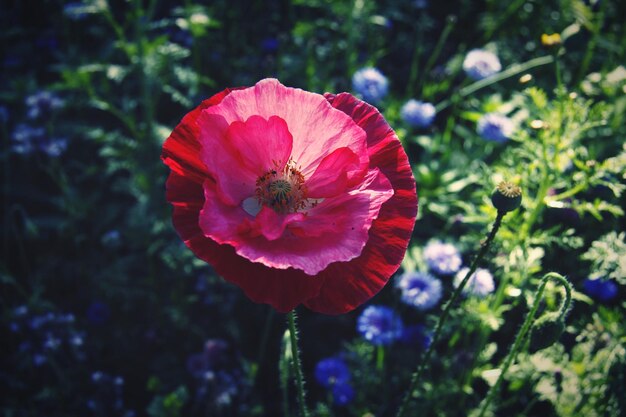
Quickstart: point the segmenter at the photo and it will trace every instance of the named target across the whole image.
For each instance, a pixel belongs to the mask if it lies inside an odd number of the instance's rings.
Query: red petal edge
[[[370,160],[370,168],[378,167],[392,184],[395,195],[383,205],[369,232],[369,239],[361,255],[350,262],[332,264],[320,274],[327,278],[319,294],[315,297],[306,301],[305,305],[312,310],[327,314],[341,314],[352,310],[368,300],[381,290],[398,268],[404,257],[414,226],[418,205],[415,181],[407,156],[394,132],[376,108],[347,93],[337,95],[327,94],[325,96],[331,105],[349,115],[367,134],[367,143]]]
[[[269,268],[259,263],[253,263],[239,256],[231,246],[218,244],[204,236],[198,224],[198,216],[204,202],[202,183],[210,177],[199,157],[201,146],[197,139],[199,134],[197,120],[202,110],[218,103],[233,90],[227,89],[206,100],[185,116],[163,145],[162,161],[172,169],[166,184],[168,201],[174,205],[173,224],[179,235],[196,256],[211,264],[218,274],[240,287],[251,300],[272,305],[278,311],[286,313],[302,303],[312,310],[327,314],[341,314],[351,311],[379,292],[400,265],[409,242],[417,212],[417,198],[413,176],[407,157],[396,135],[378,111],[373,107],[346,93],[335,96],[329,94],[325,96],[331,105],[349,115],[367,134],[370,167],[378,167],[390,181],[394,189],[395,195],[383,205],[369,232],[370,237],[361,255],[352,261],[334,263],[315,277],[291,268],[284,270]]]

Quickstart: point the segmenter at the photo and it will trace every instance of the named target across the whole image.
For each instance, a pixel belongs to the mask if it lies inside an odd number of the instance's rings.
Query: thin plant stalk
[[[446,25],[443,30],[423,70],[423,74],[426,75],[430,70],[435,63],[442,51],[443,47],[454,27],[457,20],[456,16],[447,16]],[[422,86],[424,80],[424,76],[422,76],[418,85],[418,89],[417,93],[421,92]],[[414,85],[415,80],[413,80]],[[413,72],[410,74],[413,75]],[[411,85],[411,82],[408,84]]]
[[[292,358],[292,362],[294,370],[297,394],[300,412],[300,417],[308,417],[309,413],[306,404],[306,398],[304,386],[304,380],[301,363],[298,342],[295,311],[292,311],[287,314],[288,327],[289,331]]]
[[[291,356],[290,351],[289,330],[286,330],[283,335],[282,339],[280,357],[278,363],[279,377],[279,381],[282,394],[283,416],[290,417],[289,402],[288,403],[289,395],[289,385]]]
[[[377,347],[376,354],[376,367],[378,371],[382,371],[384,368],[385,354],[384,345],[383,347],[382,345]]]
[[[268,311],[261,340],[259,348],[257,363],[257,367],[255,371],[253,379],[255,383],[258,381],[258,376],[262,365],[265,361],[264,360],[266,354],[269,337],[272,327],[274,317],[275,313],[273,309],[270,308]]]
[[[535,316],[538,310],[547,282],[551,279],[558,281],[565,289],[565,296],[561,303],[559,310],[559,315],[564,316],[568,312],[571,302],[571,286],[567,280],[559,274],[554,272],[550,272],[543,277],[540,285],[536,293],[534,302],[532,307],[517,335],[513,345],[502,365],[501,371],[495,384],[490,389],[483,403],[480,411],[477,417],[483,417],[487,409],[498,391],[502,381],[512,363],[519,352],[523,342],[534,321]]]
[[[501,225],[502,220],[506,212],[498,211],[495,221],[488,236],[463,279],[453,293],[451,297],[445,305],[436,325],[432,340],[421,360],[415,373],[413,373],[409,388],[406,392],[396,417],[403,417],[417,387],[418,382],[427,365],[441,334],[442,329],[451,311],[452,307],[458,299],[470,278],[487,252],[495,236]]]
[[[547,56],[538,57],[521,64],[515,64],[503,71],[481,80],[475,82],[467,86],[462,88],[450,98],[439,103],[435,107],[437,112],[440,112],[450,106],[453,102],[468,96],[481,89],[525,72],[533,68],[549,64],[554,62],[554,55],[545,55]]]

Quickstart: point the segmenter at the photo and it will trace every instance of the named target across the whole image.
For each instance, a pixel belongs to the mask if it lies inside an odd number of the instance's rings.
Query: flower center
[[[304,184],[305,180],[301,172],[297,169],[294,161],[290,159],[281,170],[277,167],[268,171],[259,177],[256,182],[256,190],[255,194],[259,204],[267,206],[282,214],[297,212],[304,209],[307,205],[307,189]]]
[[[521,188],[510,182],[502,181],[502,182],[498,184],[497,188],[500,193],[509,198],[513,198],[521,196],[522,192]]]

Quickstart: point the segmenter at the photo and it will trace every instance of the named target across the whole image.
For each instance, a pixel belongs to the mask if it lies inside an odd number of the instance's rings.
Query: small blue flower
[[[98,13],[103,11],[107,8],[107,3],[103,1],[97,0],[88,0],[86,1],[79,1],[66,3],[63,8],[63,14],[70,19],[75,21],[82,20],[90,14]]]
[[[612,280],[596,279],[586,279],[583,284],[585,292],[590,296],[595,299],[602,302],[608,302],[615,298],[618,292],[618,288],[616,283]]]
[[[188,48],[191,48],[193,45],[193,34],[188,30],[177,27],[169,29],[169,35],[172,42]]]
[[[0,106],[0,123],[4,124],[5,123],[8,121],[9,117],[9,112],[7,108],[3,106]]]
[[[384,306],[377,306],[374,305],[366,307],[357,320],[357,330],[366,340],[377,346],[390,344],[402,336],[403,324],[401,319],[391,308]]]
[[[92,382],[97,383],[101,382],[102,381],[106,378],[106,376],[103,372],[99,371],[96,371],[92,373],[91,378]]]
[[[333,400],[335,404],[339,406],[343,406],[349,404],[353,400],[355,396],[355,392],[352,386],[348,383],[337,384],[333,385],[332,390]]]
[[[36,44],[39,49],[42,49],[47,51],[51,51],[58,48],[59,42],[55,35],[51,34],[45,34],[36,40]]]
[[[406,344],[413,345],[417,345],[423,350],[427,349],[430,345],[432,341],[432,336],[431,332],[427,330],[425,326],[418,324],[417,325],[407,326],[404,329],[401,337],[401,341]]]
[[[37,330],[41,328],[45,325],[49,323],[54,320],[55,317],[53,313],[49,313],[45,315],[40,315],[32,317],[29,321],[29,327],[34,330]]]
[[[28,312],[28,308],[26,305],[23,305],[16,307],[13,312],[14,316],[16,317],[20,317],[25,316]]]
[[[38,147],[38,143],[43,142],[45,138],[45,130],[41,127],[34,127],[24,124],[18,124],[13,132],[12,138],[13,140],[12,148],[14,152],[21,154],[27,154],[36,151]]]
[[[415,127],[424,128],[430,126],[435,118],[436,112],[435,108],[431,103],[419,101],[414,99],[410,99],[401,107],[401,117],[408,125]]]
[[[274,52],[278,49],[279,45],[279,43],[278,39],[271,37],[267,37],[269,38],[264,38],[261,42],[261,47],[266,53],[270,53]]]
[[[86,313],[87,319],[90,323],[97,325],[104,324],[109,318],[111,313],[109,307],[106,303],[99,301],[93,301],[89,306]]]
[[[74,346],[78,347],[83,345],[84,343],[84,339],[83,335],[78,333],[75,333],[71,335],[69,339],[69,343],[73,346]]]
[[[389,83],[387,78],[376,68],[369,67],[358,70],[352,77],[352,84],[353,88],[364,100],[373,104],[377,104],[381,100],[387,95]]]
[[[462,291],[464,295],[470,294],[483,297],[494,291],[495,287],[493,277],[489,271],[485,269],[478,268],[470,277]],[[457,272],[453,283],[455,287],[458,287],[469,270],[470,269],[466,267]]]
[[[320,360],[316,365],[314,375],[319,384],[327,388],[339,384],[347,383],[351,377],[349,369],[346,363],[342,359],[335,357],[331,357]]]
[[[61,340],[49,333],[45,336],[45,339],[43,345],[44,349],[49,350],[56,350],[60,347],[61,343]]]
[[[432,308],[437,305],[441,298],[442,294],[442,285],[440,280],[425,272],[408,272],[401,275],[397,283],[397,287],[402,290],[401,298],[403,302],[420,310],[427,310]]]
[[[429,242],[424,249],[423,256],[428,268],[436,273],[443,275],[449,275],[458,271],[462,264],[462,261],[460,253],[456,247],[449,243],[445,243],[435,240]]]
[[[27,115],[29,119],[33,119],[46,118],[53,111],[62,108],[64,105],[64,101],[54,94],[48,91],[41,91],[27,97],[25,101],[27,106]]]
[[[13,132],[12,139],[13,139],[12,150],[17,153],[22,154],[29,154],[37,151],[41,151],[53,157],[59,156],[67,147],[67,140],[60,138],[48,138],[43,127],[35,127],[24,124],[18,124]]]
[[[515,125],[511,119],[499,113],[487,113],[479,119],[477,127],[477,132],[483,139],[500,143],[504,142],[510,139],[515,130]]]
[[[43,152],[49,156],[53,157],[57,157],[61,155],[67,148],[67,139],[63,138],[51,138],[46,141],[40,145],[39,149]]]
[[[85,18],[88,14],[86,10],[86,6],[81,2],[71,2],[65,4],[63,8],[63,14],[72,20],[81,20]]]
[[[488,77],[500,71],[502,68],[501,64],[497,56],[493,53],[489,51],[480,49],[474,49],[467,54],[463,62],[463,69],[469,77],[475,80],[480,80]]]
[[[33,362],[35,366],[41,366],[47,362],[47,358],[45,355],[38,353],[37,353],[33,355]]]
[[[187,369],[194,377],[198,378],[202,378],[209,370],[211,366],[205,355],[202,353],[191,354],[187,359],[186,364]]]
[[[120,246],[121,240],[121,233],[117,230],[113,229],[108,231],[102,235],[100,240],[103,246],[110,248],[116,248]]]

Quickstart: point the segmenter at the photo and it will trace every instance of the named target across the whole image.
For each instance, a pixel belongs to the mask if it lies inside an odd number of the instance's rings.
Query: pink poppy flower
[[[301,303],[315,311],[331,314],[345,313],[365,302],[380,290],[399,266],[411,235],[417,210],[415,184],[407,157],[393,131],[375,108],[347,93],[322,95],[284,86],[274,79],[266,79],[249,88],[226,90],[217,94],[186,115],[164,144],[162,160],[172,169],[166,185],[168,201],[174,205],[173,224],[184,242],[197,256],[212,265],[218,274],[239,286],[252,301],[270,304],[279,311],[288,312]]]

